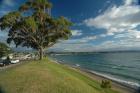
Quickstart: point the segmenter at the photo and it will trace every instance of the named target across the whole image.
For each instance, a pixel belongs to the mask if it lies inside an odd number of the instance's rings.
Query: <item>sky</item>
[[[72,27],[71,26],[72,35],[69,40],[60,41],[52,47],[48,49],[51,51],[55,51],[64,52],[62,51],[71,52],[83,52],[102,51],[106,51],[127,50],[140,50],[140,1],[138,0],[50,0],[51,3],[52,1],[53,7],[51,12],[54,17],[64,16],[70,20],[74,23]],[[9,12],[12,11],[16,10],[20,5],[26,1],[27,0],[0,0],[0,17]],[[7,33],[6,31],[2,31],[1,33],[0,31],[0,40],[1,42],[5,42],[7,37]],[[14,47],[13,45],[10,46]]]

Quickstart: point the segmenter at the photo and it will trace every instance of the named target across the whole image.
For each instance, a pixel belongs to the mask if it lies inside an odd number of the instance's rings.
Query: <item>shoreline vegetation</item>
[[[0,93],[44,93],[93,93],[135,93],[136,90],[125,86],[113,81],[111,81],[112,87],[111,89],[105,89],[100,87],[100,84],[102,80],[108,80],[108,79],[90,72],[86,70],[72,67],[64,64],[60,64],[60,63],[51,59],[45,59],[39,62],[37,61],[31,61],[25,62],[25,64],[18,65],[14,67],[11,67],[7,69],[0,71]]]

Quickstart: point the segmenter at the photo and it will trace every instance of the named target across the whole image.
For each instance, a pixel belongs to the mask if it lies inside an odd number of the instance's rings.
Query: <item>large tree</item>
[[[46,0],[27,0],[29,1],[20,6],[19,10],[11,12],[3,16],[0,20],[0,28],[3,30],[7,29],[8,27],[9,33],[7,41],[9,43],[14,42],[16,46],[30,47],[34,49],[38,50],[40,59],[44,58],[43,57],[43,52],[46,48],[50,47],[55,44],[58,40],[63,39],[68,39],[71,35],[70,27],[72,23],[66,18],[61,16],[62,17],[56,18],[57,17],[52,17],[50,13],[50,8],[51,10],[52,4]]]

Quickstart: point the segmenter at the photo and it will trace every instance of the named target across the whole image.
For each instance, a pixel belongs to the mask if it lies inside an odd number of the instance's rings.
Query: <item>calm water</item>
[[[95,71],[99,73],[101,73],[109,76],[113,78],[119,79],[123,81],[127,81],[124,83],[128,83],[127,82],[131,85],[135,86],[139,86],[140,84],[140,52],[135,53],[133,52],[128,53],[128,52],[126,53],[102,53],[88,54],[70,55],[55,55],[51,56],[51,57],[60,62],[64,62],[63,63],[75,66],[80,66],[82,68]]]

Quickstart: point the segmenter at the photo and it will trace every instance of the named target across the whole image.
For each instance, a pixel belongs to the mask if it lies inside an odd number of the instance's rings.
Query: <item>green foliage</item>
[[[111,82],[107,80],[102,80],[101,87],[104,88],[111,88]]]
[[[0,58],[7,55],[11,52],[11,50],[6,44],[2,43],[0,43]]]
[[[16,46],[30,47],[39,51],[41,57],[43,53],[42,53],[44,49],[50,47],[56,43],[59,39],[67,39],[71,36],[71,32],[70,27],[72,24],[68,19],[64,17],[54,18],[50,15],[50,12],[49,12],[52,6],[52,4],[46,0],[29,0],[29,1],[20,6],[19,11],[17,11],[11,12],[3,16],[0,20],[0,28],[3,30],[7,28],[9,29],[9,37],[7,40],[8,43],[14,42]]]
[[[18,11],[13,11],[15,12],[11,12],[7,14],[1,18],[0,17],[0,21],[1,25],[0,23],[0,28],[3,30],[7,28],[8,28],[12,27],[16,22],[18,18],[19,20],[20,14]]]

